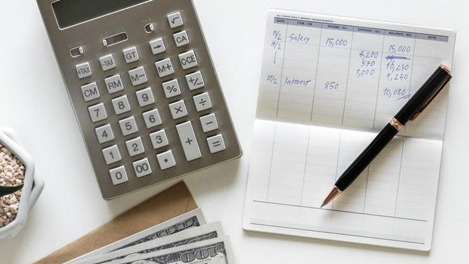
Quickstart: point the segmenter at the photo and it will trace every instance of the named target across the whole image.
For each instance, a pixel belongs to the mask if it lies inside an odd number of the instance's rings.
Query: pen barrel
[[[444,87],[448,84],[452,77],[448,70],[439,66],[438,68],[422,86],[409,100],[401,109],[395,116],[395,117],[401,124],[405,126],[408,121],[412,120],[421,112],[425,109]]]
[[[337,187],[342,191],[343,191],[349,187],[379,154],[392,139],[397,135],[398,131],[392,125],[388,124],[374,139],[368,146],[356,159],[347,169],[341,176],[337,181],[335,185]]]

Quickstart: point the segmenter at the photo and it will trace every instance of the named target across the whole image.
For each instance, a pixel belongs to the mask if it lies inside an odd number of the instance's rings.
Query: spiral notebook
[[[428,109],[415,121],[410,123],[335,202],[321,210],[320,205],[340,175],[371,141],[390,119],[408,100],[441,63],[451,66],[456,32],[449,30],[277,10],[270,10],[268,16],[258,106],[250,164],[244,219],[244,228],[248,230],[426,251],[431,249],[446,113],[448,89],[441,93]]]

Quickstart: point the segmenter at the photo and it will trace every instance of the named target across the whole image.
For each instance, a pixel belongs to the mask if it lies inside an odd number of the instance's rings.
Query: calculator
[[[186,0],[38,0],[38,4],[87,148],[103,198],[109,200],[130,192],[240,157],[242,153],[192,1]]]

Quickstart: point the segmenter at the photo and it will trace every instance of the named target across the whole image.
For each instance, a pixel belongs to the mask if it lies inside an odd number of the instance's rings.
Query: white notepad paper
[[[455,31],[294,12],[271,10],[268,16],[258,107],[250,165],[244,220],[244,228],[248,230],[428,251],[431,246],[447,104],[447,90],[441,93],[426,111],[415,121],[409,124],[338,199],[322,210],[320,205],[342,173],[442,62],[451,67],[454,49]]]

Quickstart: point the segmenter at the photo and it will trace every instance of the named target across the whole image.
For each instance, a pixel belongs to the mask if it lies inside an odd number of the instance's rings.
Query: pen
[[[385,147],[402,129],[408,122],[416,119],[427,107],[439,93],[449,82],[452,78],[449,67],[445,65],[440,65],[437,69],[416,93],[384,128],[369,145],[345,171],[336,182],[334,187],[322,204],[321,208],[327,205],[335,199],[350,186],[353,182]]]

